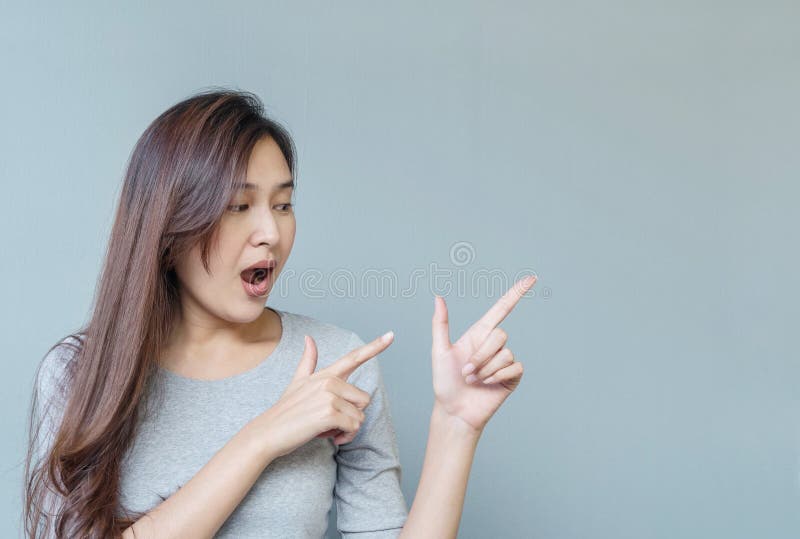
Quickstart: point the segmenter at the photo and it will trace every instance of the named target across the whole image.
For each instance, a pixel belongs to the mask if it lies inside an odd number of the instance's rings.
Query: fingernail
[[[476,381],[477,379],[477,377],[473,374],[468,375],[465,380],[466,382],[466,383],[470,384]]]
[[[490,376],[483,381],[484,384],[490,384],[494,382],[495,380],[494,376]]]
[[[526,277],[523,282],[523,285],[526,286],[530,285],[535,281],[536,277],[535,275],[530,275]]]
[[[387,342],[392,339],[393,335],[394,335],[393,331],[389,331],[381,337],[381,338],[383,342]]]
[[[475,370],[475,365],[472,363],[467,363],[462,369],[462,375],[466,376],[467,375]]]

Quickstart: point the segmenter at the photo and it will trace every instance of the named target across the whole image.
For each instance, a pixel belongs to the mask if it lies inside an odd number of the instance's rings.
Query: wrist
[[[450,436],[468,441],[474,441],[476,444],[482,433],[483,428],[477,428],[458,416],[449,414],[441,404],[435,401],[431,416],[431,428],[445,432]]]
[[[251,454],[266,467],[268,465],[279,456],[275,451],[275,449],[269,441],[271,438],[269,434],[268,418],[261,414],[250,421],[239,431],[239,435],[243,438],[245,444],[249,449]]]

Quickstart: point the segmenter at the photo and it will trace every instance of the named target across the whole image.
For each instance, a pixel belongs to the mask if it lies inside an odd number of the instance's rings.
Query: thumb
[[[434,351],[446,351],[450,346],[448,312],[444,298],[435,294],[434,303],[434,312],[432,320],[432,347]]]
[[[292,380],[291,383],[311,375],[315,371],[317,362],[317,350],[315,342],[311,336],[306,335],[304,349],[303,353]]]

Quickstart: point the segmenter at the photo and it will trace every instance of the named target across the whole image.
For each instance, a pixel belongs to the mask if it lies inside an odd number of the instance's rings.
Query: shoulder
[[[290,330],[301,343],[304,335],[310,335],[317,344],[320,351],[324,348],[329,352],[341,351],[345,353],[362,342],[357,333],[345,327],[307,315],[288,311],[281,311],[283,315],[283,320],[287,321],[291,326]]]
[[[356,331],[342,326],[307,315],[281,310],[284,319],[291,325],[290,330],[293,336],[293,340],[298,343],[302,351],[303,335],[309,335],[314,339],[318,350],[318,369],[326,367],[354,349],[366,343]],[[379,358],[375,357],[360,365],[352,374],[348,381],[360,387],[364,385],[371,386],[376,384],[380,376]]]
[[[82,346],[84,336],[80,334],[72,334],[51,346],[39,363],[35,372],[31,400],[31,423],[29,427],[33,438],[34,450],[41,459],[56,430],[64,411],[67,400],[71,368],[71,361]]]
[[[35,389],[39,397],[48,399],[64,392],[71,361],[81,348],[85,338],[83,333],[69,335],[51,346],[40,361],[35,373],[34,379]]]

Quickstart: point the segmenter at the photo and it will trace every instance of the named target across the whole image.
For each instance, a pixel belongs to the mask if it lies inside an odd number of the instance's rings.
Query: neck
[[[249,322],[232,322],[200,314],[192,309],[182,309],[179,318],[176,322],[166,347],[173,355],[193,357],[224,357],[233,349],[255,343],[280,338],[281,326],[279,315],[267,306],[258,318]]]

